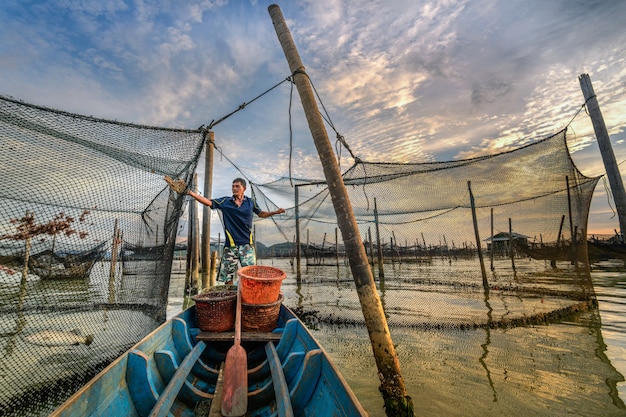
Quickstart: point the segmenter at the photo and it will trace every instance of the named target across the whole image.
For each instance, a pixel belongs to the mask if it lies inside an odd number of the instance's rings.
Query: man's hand
[[[165,176],[164,179],[172,190],[180,194],[185,194],[188,189],[187,184],[181,179],[177,179],[175,180],[168,176]]]

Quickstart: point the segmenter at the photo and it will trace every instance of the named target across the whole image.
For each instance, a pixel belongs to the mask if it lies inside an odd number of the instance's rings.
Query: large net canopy
[[[386,250],[410,252],[419,255],[432,254],[435,249],[447,245],[447,250],[476,249],[477,245],[472,213],[475,208],[479,235],[491,245],[492,231],[496,234],[513,232],[521,243],[527,243],[530,247],[562,244],[574,240],[585,242],[589,204],[598,179],[586,177],[576,168],[569,154],[566,142],[566,130],[552,136],[509,152],[458,161],[423,163],[381,163],[358,161],[345,172],[343,177],[364,242],[378,229]],[[297,198],[297,209],[277,223],[283,237],[294,237],[297,219],[301,230],[307,234],[310,244],[323,245],[325,236],[327,249],[335,245],[336,216],[325,181],[284,178],[267,184],[255,184],[256,198],[269,200],[266,205],[279,198]],[[272,235],[270,222],[258,222],[257,234],[268,238]],[[579,260],[585,260],[585,252],[580,252]]]
[[[190,223],[192,201],[170,190],[163,179],[166,174],[190,185],[209,134],[206,129],[176,130],[114,122],[47,109],[0,96],[0,303],[0,415],[46,415],[103,367],[165,320],[173,261],[181,226]],[[586,235],[589,206],[598,179],[584,176],[569,157],[565,130],[502,154],[448,162],[412,163],[356,162],[343,172],[344,181],[390,326],[416,328],[468,328],[524,325],[581,310],[592,303]],[[325,179],[284,177],[265,184],[238,172],[250,181],[248,194],[255,198],[262,211],[285,207],[286,213],[263,219],[255,217],[254,232],[258,262],[284,268],[288,275],[282,286],[285,303],[314,326],[321,321],[363,325],[363,316]],[[225,173],[239,170],[221,149],[214,163],[214,182],[231,183]],[[188,282],[189,291],[202,291],[202,282]],[[213,242],[224,231],[212,229]]]
[[[179,219],[184,200],[170,191],[163,179],[167,175],[189,180],[193,175],[204,138],[200,131],[165,129],[119,123],[55,111],[0,97],[0,262],[0,415],[16,412],[32,415],[46,403],[36,399],[51,394],[62,400],[74,391],[72,385],[91,376],[162,322],[165,318],[170,274]],[[74,343],[85,349],[66,349]],[[122,262],[130,258],[141,259],[134,262]]]
[[[578,309],[589,300],[592,293],[588,271],[587,222],[591,199],[599,177],[589,179],[577,169],[570,156],[564,131],[509,152],[458,161],[426,163],[377,163],[358,160],[342,174],[356,220],[384,305],[389,325],[404,325],[430,328],[492,326],[519,324]],[[363,323],[358,298],[350,275],[344,272],[348,263],[331,196],[324,180],[284,178],[270,183],[252,185],[255,198],[270,209],[274,209],[273,201],[294,201],[294,205],[283,215],[257,221],[255,227],[259,255],[272,258],[279,256],[291,257],[294,273],[300,277],[293,289],[297,306],[314,313],[320,320]],[[484,298],[490,294],[502,295],[498,301],[489,306],[500,313],[486,316]]]

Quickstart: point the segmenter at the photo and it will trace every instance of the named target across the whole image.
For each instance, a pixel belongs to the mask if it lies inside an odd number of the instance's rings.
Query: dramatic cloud
[[[584,103],[577,76],[590,73],[619,162],[626,158],[625,134],[626,95],[626,34],[622,20],[626,13],[626,2],[612,1],[436,1],[392,0],[382,1],[300,0],[280,5],[306,67],[331,121],[358,158],[382,161],[428,161],[464,158],[507,150],[551,134],[567,126]],[[288,77],[288,67],[267,11],[270,1],[197,1],[175,2],[73,1],[67,0],[27,2],[7,0],[0,5],[0,92],[32,103],[99,117],[164,126],[195,128],[226,115]],[[260,181],[288,175],[319,178],[320,168],[297,94],[290,98],[291,86],[285,83],[214,128],[224,153]],[[574,158],[584,172],[596,176],[604,172],[588,116],[582,111],[573,121],[569,135]],[[606,198],[594,203],[591,226],[611,231],[616,221],[608,216]],[[344,149],[342,165],[350,162]],[[289,111],[292,115],[292,135],[289,130]],[[336,133],[328,129],[332,141]]]

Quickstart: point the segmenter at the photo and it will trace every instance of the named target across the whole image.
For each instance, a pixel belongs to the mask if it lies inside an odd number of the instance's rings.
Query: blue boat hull
[[[165,323],[116,360],[84,386],[53,413],[54,417],[103,416],[177,416],[218,415],[221,400],[222,368],[228,349],[232,346],[231,333],[214,334],[198,330],[195,307],[191,307]],[[242,344],[248,356],[248,408],[246,416],[368,416],[326,353],[304,325],[288,308],[281,306],[277,328],[271,333],[242,333]]]

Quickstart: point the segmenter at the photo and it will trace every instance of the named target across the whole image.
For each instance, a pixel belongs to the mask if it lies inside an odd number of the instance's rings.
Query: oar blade
[[[247,361],[247,357],[245,349],[239,345],[234,345],[229,350],[225,360],[223,393],[222,404],[222,415],[225,417],[237,417],[242,416],[247,412],[248,398]]]

